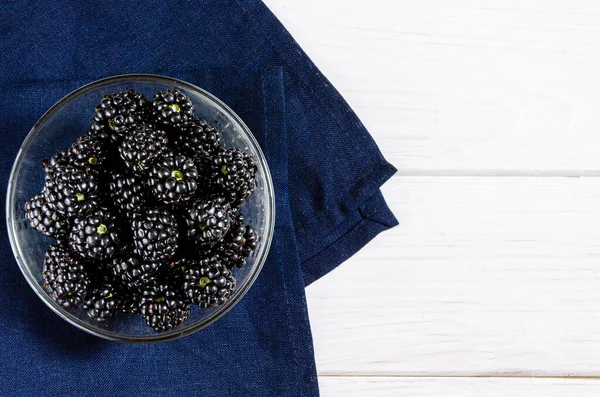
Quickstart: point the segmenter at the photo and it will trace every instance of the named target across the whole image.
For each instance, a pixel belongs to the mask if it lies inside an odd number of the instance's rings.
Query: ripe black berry
[[[193,267],[197,267],[198,263],[196,260],[186,257],[184,257],[176,261],[168,263],[162,271],[160,275],[161,279],[163,280],[173,287],[180,290],[183,286],[184,278],[184,272],[188,269]]]
[[[145,261],[134,255],[130,255],[126,254],[125,256],[116,258],[113,261],[111,265],[111,272],[119,282],[129,290],[140,290],[147,284],[155,280],[155,277],[161,267],[161,263],[155,262]]]
[[[58,239],[61,239],[67,236],[70,230],[69,224],[66,217],[57,212],[55,208],[48,204],[44,193],[39,193],[26,203],[25,208],[25,217],[28,221],[31,228],[39,232],[44,235]]]
[[[127,135],[119,147],[119,153],[126,166],[133,172],[139,175],[144,175],[150,168],[154,162],[164,155],[168,154],[168,140],[165,131],[155,129],[147,125],[143,124],[137,127],[132,133]]]
[[[82,303],[82,300],[88,293],[91,281],[89,275],[86,271],[82,262],[67,250],[64,246],[57,243],[49,247],[44,256],[43,270],[44,286],[49,295],[59,304],[67,308]]]
[[[70,247],[82,257],[101,261],[109,259],[119,252],[121,245],[121,231],[117,223],[115,216],[105,209],[99,208],[80,217],[75,218],[69,240]]]
[[[152,105],[153,109],[152,114],[156,120],[166,126],[179,128],[186,124],[193,116],[194,107],[189,97],[176,89],[166,89],[168,90],[156,92],[154,95]]]
[[[139,307],[139,302],[141,298],[141,292],[135,291],[127,291],[123,294],[121,308],[121,312],[125,313],[138,314],[140,310]]]
[[[99,187],[97,179],[95,175],[72,165],[55,167],[53,171],[53,179],[47,180],[44,189],[48,203],[60,214],[67,217],[71,217],[80,213],[85,210],[96,207],[99,194]]]
[[[210,124],[204,119],[197,119],[193,118],[184,126],[181,134],[176,138],[175,143],[177,148],[185,153],[189,156],[194,157],[204,153],[210,153],[214,151],[218,148],[221,135],[217,128]]]
[[[225,237],[222,243],[218,244],[215,249],[215,253],[219,256],[220,262],[230,269],[235,267],[242,268],[245,264],[247,259],[258,246],[258,236],[254,228],[250,225],[244,226],[244,216],[239,214],[236,220]]]
[[[197,267],[187,269],[184,273],[184,290],[187,296],[192,302],[202,308],[208,308],[221,305],[228,301],[232,294],[236,284],[236,281],[230,270],[220,263],[217,258],[208,258],[201,261]]]
[[[59,149],[48,159],[43,159],[42,162],[46,176],[45,177],[46,181],[54,180],[55,176],[55,171],[57,167],[64,167],[70,164],[69,157],[66,150]]]
[[[254,190],[255,186],[255,179],[257,171],[257,166],[254,158],[247,153],[240,149],[232,148],[225,148],[221,147],[212,156],[204,156],[199,159],[200,164],[202,165],[201,169],[205,174],[208,179],[208,189],[213,192],[222,192],[227,200],[234,206],[238,206],[250,197]]]
[[[96,320],[101,322],[114,315],[121,310],[122,299],[121,294],[112,284],[105,283],[93,289],[84,302],[84,307],[87,311],[88,316]]]
[[[141,255],[144,260],[152,262],[165,262],[171,260],[177,252],[179,235],[177,221],[174,215],[166,210],[157,208],[145,209],[135,214],[133,218],[132,225],[134,249],[138,255]]]
[[[178,204],[187,201],[193,197],[198,187],[198,182],[199,174],[193,160],[182,155],[173,155],[164,157],[153,166],[149,174],[148,183],[151,190],[154,196],[157,200],[166,204]]]
[[[205,249],[222,240],[229,229],[231,222],[229,214],[229,208],[227,204],[220,204],[211,200],[197,200],[186,208],[183,214],[186,228],[186,236],[188,240],[196,244],[197,247]]]
[[[109,194],[115,207],[121,216],[126,217],[131,217],[135,211],[143,206],[147,200],[147,195],[146,190],[143,184],[135,175],[129,174],[114,173],[110,175],[110,181],[108,186]]]
[[[146,319],[147,324],[158,332],[167,331],[183,323],[189,316],[190,312],[189,305],[183,295],[167,284],[161,283],[157,283],[152,285],[147,286],[142,293],[139,303],[140,314]]]
[[[86,169],[92,171],[97,171],[102,168],[103,164],[107,157],[106,150],[104,149],[104,145],[101,140],[93,138],[92,136],[87,135],[79,138],[67,151],[69,163],[80,169]]]
[[[98,124],[92,128],[96,131],[105,126],[107,134],[111,136],[111,141],[117,141],[132,127],[139,123],[143,117],[149,102],[142,94],[134,90],[128,90],[104,95],[99,105],[96,106],[94,120]]]

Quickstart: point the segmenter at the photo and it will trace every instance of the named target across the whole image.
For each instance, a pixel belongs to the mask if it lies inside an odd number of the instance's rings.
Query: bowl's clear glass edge
[[[10,244],[19,267],[29,285],[46,305],[63,319],[82,330],[99,337],[114,341],[134,343],[152,343],[176,339],[193,333],[212,324],[224,315],[240,301],[255,281],[263,267],[270,249],[274,231],[275,211],[274,189],[269,168],[263,153],[256,139],[250,130],[237,114],[218,98],[201,88],[187,82],[175,78],[150,74],[124,74],[94,81],[73,91],[54,104],[36,123],[29,132],[22,144],[14,162],[9,178],[6,197],[6,221]],[[132,80],[138,80],[168,84],[173,81],[203,95],[218,105],[233,119],[240,124],[259,154],[259,162],[264,173],[266,195],[271,212],[265,211],[267,236],[263,236],[264,248],[259,256],[254,260],[257,264],[245,285],[236,291],[230,300],[224,305],[218,308],[212,316],[193,325],[178,333],[163,334],[159,333],[151,336],[124,336],[114,332],[97,330],[88,328],[85,323],[73,316],[68,316],[66,310],[51,299],[39,284],[35,282],[34,277],[24,263],[15,238],[14,209],[14,178],[21,166],[23,153],[31,144],[38,129],[42,125],[63,105],[76,96],[93,89],[106,85],[118,83],[125,83]]]

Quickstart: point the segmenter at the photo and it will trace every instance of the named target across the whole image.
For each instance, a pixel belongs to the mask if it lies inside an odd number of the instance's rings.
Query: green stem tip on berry
[[[172,103],[174,104],[169,105],[169,107],[172,111],[176,113],[180,113],[181,109],[179,105],[176,103]]]
[[[161,302],[163,302],[167,299],[163,296],[161,297],[159,297],[156,301],[160,303]]]
[[[198,284],[201,288],[205,288],[204,287],[212,282],[208,277],[201,277]]]
[[[180,181],[184,179],[184,177],[183,173],[179,170],[172,170],[171,172],[171,176],[175,178],[178,181]]]
[[[108,232],[108,228],[103,224],[100,224],[97,228],[97,232],[99,235],[103,235],[107,233]]]
[[[82,201],[85,199],[85,195],[82,193],[76,193],[76,195],[77,201],[81,202]]]
[[[95,157],[91,157],[88,159],[88,163],[91,165],[96,165],[98,163],[98,159]]]
[[[223,165],[221,168],[221,172],[223,175],[227,175],[228,173],[226,165]]]

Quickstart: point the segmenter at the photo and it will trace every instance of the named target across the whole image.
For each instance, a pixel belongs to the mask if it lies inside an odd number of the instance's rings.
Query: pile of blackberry
[[[159,332],[166,331],[182,324],[190,316],[190,304],[205,309],[225,304],[231,297],[236,286],[235,269],[243,267],[258,245],[259,237],[253,227],[247,223],[239,207],[253,194],[257,169],[256,160],[242,149],[225,147],[218,129],[205,120],[194,116],[194,103],[177,88],[156,92],[151,100],[133,89],[105,95],[95,109],[89,130],[68,148],[56,152],[51,158],[42,161],[45,173],[43,189],[27,203],[25,216],[31,228],[57,241],[47,249],[43,264],[44,287],[55,301],[66,308],[82,307],[95,320],[108,321],[119,313],[132,313],[144,317],[148,326]]]

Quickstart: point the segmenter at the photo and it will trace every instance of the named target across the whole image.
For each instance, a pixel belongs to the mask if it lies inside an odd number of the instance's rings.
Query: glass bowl
[[[70,324],[94,335],[112,340],[131,342],[155,342],[169,340],[188,335],[213,323],[240,301],[256,279],[266,259],[274,228],[274,195],[271,177],[265,158],[256,140],[246,125],[230,108],[214,96],[198,87],[180,80],[156,75],[121,75],[100,80],[84,86],[67,95],[48,110],[33,127],[23,142],[13,166],[9,181],[6,206],[8,233],[16,261],[30,286],[45,304]],[[69,146],[77,137],[86,133],[93,115],[94,106],[99,103],[103,94],[133,88],[149,97],[156,91],[168,88],[177,88],[189,96],[194,104],[196,116],[205,118],[221,131],[223,141],[227,146],[241,148],[252,154],[258,161],[258,170],[254,195],[241,206],[248,223],[252,224],[260,237],[259,246],[248,260],[247,265],[236,272],[237,287],[230,300],[224,305],[209,309],[200,309],[193,304],[190,317],[184,324],[167,332],[159,333],[147,326],[141,316],[122,314],[104,323],[90,319],[82,308],[65,309],[49,297],[43,288],[42,266],[44,253],[53,240],[29,228],[24,216],[25,202],[42,189],[44,175],[40,160],[51,156],[55,151]]]

